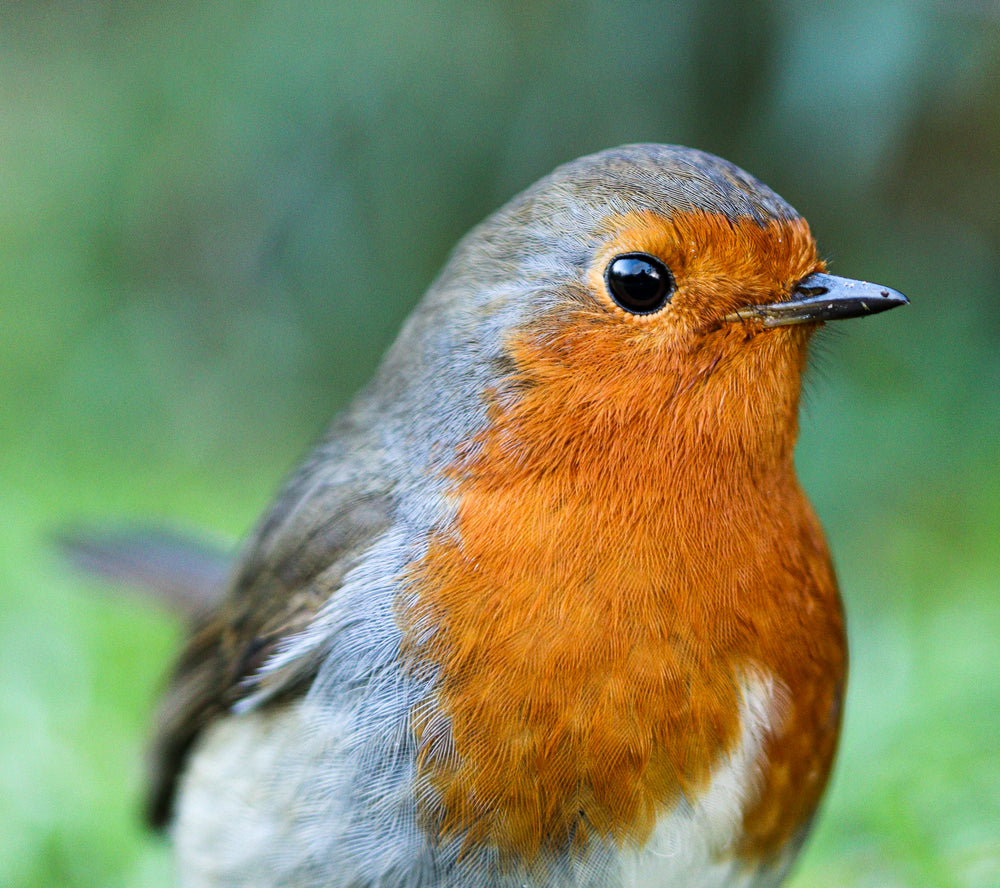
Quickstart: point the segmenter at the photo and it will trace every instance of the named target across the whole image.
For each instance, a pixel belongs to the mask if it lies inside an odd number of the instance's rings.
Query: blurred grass
[[[473,223],[562,160],[618,143],[645,140],[688,143],[723,154],[765,179],[808,217],[836,272],[882,281],[912,296],[912,306],[823,337],[809,381],[799,456],[802,478],[828,528],[849,609],[853,664],[844,743],[832,789],[794,886],[1000,886],[1000,599],[1000,450],[1000,14],[992,4],[872,2],[535,3],[438,1],[415,3],[43,3],[8,5],[0,13],[0,318],[0,885],[168,885],[169,854],[137,821],[142,742],[153,698],[181,635],[171,618],[69,575],[50,555],[48,534],[79,517],[161,518],[238,538],[338,405],[362,382],[457,238]]]

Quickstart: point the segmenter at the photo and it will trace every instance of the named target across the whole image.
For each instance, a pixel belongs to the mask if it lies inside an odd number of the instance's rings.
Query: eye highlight
[[[609,263],[605,272],[606,285],[613,300],[628,312],[635,314],[650,314],[658,311],[669,302],[675,289],[675,281],[669,269],[657,258],[645,253],[628,253],[614,257]]]

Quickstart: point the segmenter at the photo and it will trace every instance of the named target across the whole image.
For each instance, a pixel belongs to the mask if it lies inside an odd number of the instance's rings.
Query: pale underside
[[[766,733],[780,725],[783,690],[755,670],[744,684],[738,745],[717,763],[707,790],[696,799],[685,799],[663,813],[649,841],[641,848],[621,848],[602,842],[561,862],[543,880],[498,869],[488,854],[457,859],[452,849],[433,848],[418,828],[409,767],[389,781],[365,773],[366,757],[351,742],[352,716],[317,712],[318,704],[309,697],[294,703],[221,719],[207,730],[193,754],[180,788],[174,828],[180,883],[187,888],[273,888],[278,885],[299,888],[476,888],[480,886],[547,888],[758,888],[779,883],[791,861],[791,853],[764,869],[744,866],[731,854],[741,830],[743,812],[756,796],[761,768],[759,762]],[[380,809],[395,812],[373,820],[368,836],[344,825],[360,820],[350,809],[367,785],[395,798],[379,800]]]

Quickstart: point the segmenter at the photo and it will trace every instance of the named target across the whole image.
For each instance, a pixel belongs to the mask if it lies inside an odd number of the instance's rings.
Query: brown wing
[[[177,781],[191,746],[203,728],[257,688],[250,680],[283,640],[304,629],[321,606],[334,594],[351,566],[389,524],[390,497],[387,490],[317,482],[306,469],[284,493],[256,533],[222,605],[196,629],[176,667],[160,709],[156,733],[150,750],[147,816],[150,823],[161,828],[170,818]],[[269,691],[269,700],[284,699],[305,692],[315,675],[318,663],[300,663],[281,673]]]

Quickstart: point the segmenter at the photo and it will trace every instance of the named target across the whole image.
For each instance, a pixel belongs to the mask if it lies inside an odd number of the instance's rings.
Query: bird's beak
[[[792,298],[787,301],[742,307],[725,317],[724,321],[757,320],[765,327],[770,327],[844,319],[874,314],[909,303],[907,297],[895,290],[877,284],[816,272],[802,279],[793,290]]]

